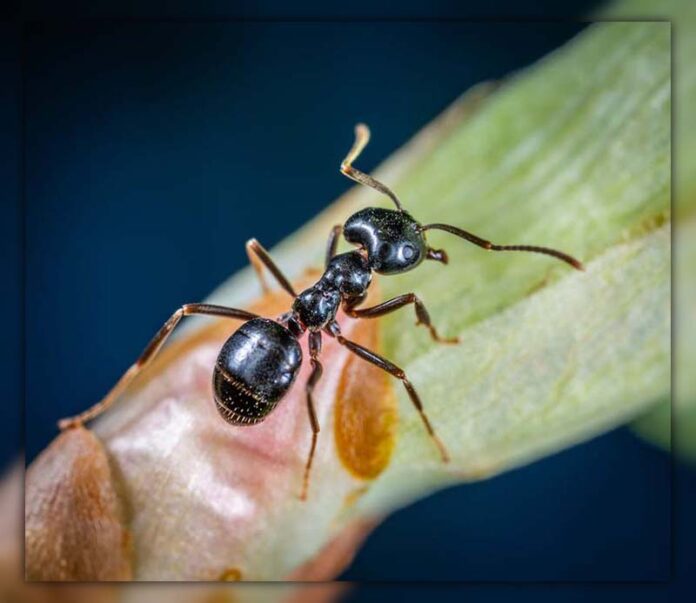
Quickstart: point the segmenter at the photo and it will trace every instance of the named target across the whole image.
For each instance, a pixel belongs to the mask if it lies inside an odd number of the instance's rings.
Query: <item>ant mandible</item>
[[[442,338],[437,332],[423,303],[414,293],[407,293],[371,307],[358,308],[365,300],[373,273],[388,275],[410,271],[426,259],[448,264],[447,252],[428,247],[425,234],[429,230],[443,230],[488,250],[534,252],[555,257],[580,270],[584,268],[578,260],[562,252],[549,248],[525,245],[497,245],[457,227],[445,224],[420,224],[405,210],[397,197],[388,187],[352,165],[369,141],[369,129],[363,123],[355,127],[355,143],[340,166],[341,172],[355,181],[387,195],[396,206],[395,210],[371,207],[359,211],[332,229],[328,240],[324,273],[316,283],[298,295],[291,284],[258,241],[252,238],[245,246],[251,262],[265,288],[262,271],[265,265],[278,283],[294,300],[291,309],[276,320],[267,319],[241,309],[209,304],[186,304],[177,309],[156,334],[139,357],[102,400],[81,414],[59,421],[59,428],[64,429],[80,425],[96,417],[112,405],[138,373],[146,367],[184,316],[203,315],[234,318],[245,322],[224,344],[217,358],[213,373],[213,387],[216,406],[222,417],[232,425],[247,426],[263,422],[287,393],[297,377],[303,358],[299,340],[308,331],[308,350],[312,369],[306,385],[306,400],[312,433],[311,446],[305,467],[300,498],[305,500],[320,427],[314,406],[313,391],[322,374],[320,358],[323,334],[333,338],[351,352],[400,380],[444,462],[449,460],[447,449],[437,435],[426,414],[418,393],[400,367],[373,351],[343,337],[335,316],[340,306],[348,316],[357,319],[376,318],[413,304],[418,324],[426,326],[435,342],[456,343],[457,339]],[[336,255],[336,248],[341,231],[348,242],[356,245],[359,249]]]

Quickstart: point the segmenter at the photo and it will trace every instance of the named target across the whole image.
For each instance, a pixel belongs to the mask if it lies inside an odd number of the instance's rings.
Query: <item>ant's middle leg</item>
[[[341,233],[343,227],[339,224],[334,226],[331,231],[328,239],[327,244],[325,260],[325,267],[328,267],[328,265],[331,260],[336,254],[339,237]]]
[[[374,352],[358,344],[343,337],[338,330],[338,326],[334,323],[333,328],[329,327],[327,331],[335,337],[339,343],[361,358],[384,370],[401,381],[408,394],[411,401],[417,410],[428,433],[438,448],[443,462],[449,462],[450,458],[445,446],[437,435],[426,414],[419,396],[417,392],[402,369],[385,358]]]
[[[306,500],[310,474],[317,443],[320,428],[314,405],[313,392],[315,386],[321,377],[323,372],[322,363],[317,359],[321,350],[322,337],[320,332],[310,332],[308,341],[312,371],[306,385],[306,399],[311,428],[312,428],[312,438],[310,450],[305,468],[300,499]]]
[[[416,325],[423,325],[428,329],[433,340],[441,343],[454,344],[459,342],[458,337],[450,338],[441,337],[431,322],[430,316],[422,301],[413,293],[406,293],[372,307],[361,309],[355,309],[349,306],[344,306],[345,313],[354,318],[376,318],[395,311],[409,304],[413,304],[417,319]]]
[[[280,269],[275,263],[266,249],[255,239],[250,239],[245,246],[249,259],[260,281],[264,293],[268,293],[270,289],[264,277],[263,270],[264,265],[269,270],[280,286],[294,298],[297,295],[292,286]]]
[[[195,315],[203,315],[224,317],[247,321],[259,316],[247,311],[229,307],[200,303],[184,304],[173,313],[151,340],[138,358],[122,376],[102,400],[78,415],[60,420],[58,425],[61,430],[79,426],[101,414],[109,408],[133,380],[150,362],[162,347],[169,336],[184,316]]]

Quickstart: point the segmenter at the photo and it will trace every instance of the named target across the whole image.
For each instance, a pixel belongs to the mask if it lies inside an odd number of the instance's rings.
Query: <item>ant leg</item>
[[[306,500],[310,474],[317,443],[318,436],[320,429],[314,406],[313,391],[316,384],[322,376],[323,369],[318,357],[321,350],[322,337],[320,332],[311,332],[308,339],[311,362],[313,368],[306,385],[306,398],[308,411],[312,433],[312,438],[310,450],[304,472],[302,490],[300,496],[300,500]]]
[[[459,338],[449,338],[441,337],[437,332],[431,321],[429,314],[422,301],[413,293],[408,293],[386,301],[375,306],[362,309],[354,309],[344,306],[345,313],[354,318],[374,318],[379,317],[397,310],[409,304],[413,304],[417,319],[416,325],[423,325],[428,329],[433,340],[441,343],[454,344],[459,342]]]
[[[290,283],[275,263],[266,249],[255,239],[250,239],[246,244],[246,250],[251,263],[255,270],[265,293],[269,293],[269,288],[263,275],[263,267],[265,266],[272,274],[280,286],[294,298],[297,295]]]
[[[325,260],[325,266],[327,267],[332,258],[336,255],[338,240],[342,230],[342,225],[335,225],[332,229],[328,239],[327,244]]]
[[[364,124],[360,123],[355,126],[355,142],[342,162],[340,168],[341,173],[353,180],[359,183],[374,189],[389,197],[395,205],[398,211],[403,211],[403,208],[398,198],[388,187],[371,176],[353,167],[352,164],[358,157],[369,141],[370,137],[370,129]]]
[[[443,462],[449,462],[449,455],[446,448],[435,432],[425,412],[421,401],[415,389],[408,379],[405,373],[401,368],[374,352],[356,343],[346,339],[337,332],[337,326],[332,325],[332,329],[328,329],[330,333],[334,334],[338,342],[347,348],[361,358],[371,363],[387,372],[401,381],[409,396],[412,402],[419,414],[428,433],[438,448],[440,454]]]
[[[243,310],[222,306],[198,303],[186,304],[177,309],[154,336],[139,357],[122,376],[102,400],[78,415],[60,420],[58,425],[61,430],[79,426],[93,419],[108,409],[134,379],[150,362],[161,348],[169,336],[184,316],[196,315],[220,316],[246,321],[258,317],[257,315]]]
[[[245,247],[249,261],[255,272],[264,294],[268,294],[271,290],[266,280],[263,269],[263,264],[257,255],[252,250],[251,245],[252,241],[251,240],[246,243]]]

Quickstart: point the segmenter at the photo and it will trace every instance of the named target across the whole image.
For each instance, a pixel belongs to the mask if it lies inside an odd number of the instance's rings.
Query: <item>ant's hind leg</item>
[[[246,244],[246,249],[250,262],[255,270],[260,281],[264,293],[268,293],[270,289],[267,284],[263,272],[265,266],[271,273],[281,287],[294,298],[297,295],[292,286],[280,269],[275,263],[266,249],[255,239],[250,239]]]
[[[122,376],[102,400],[78,415],[60,420],[58,424],[61,430],[79,426],[101,414],[108,409],[134,379],[150,362],[161,348],[169,336],[184,316],[195,315],[202,315],[226,317],[246,321],[257,317],[257,315],[243,310],[209,304],[193,303],[195,304],[186,304],[176,310],[155,335],[138,358]]]
[[[397,310],[409,304],[413,304],[415,310],[417,321],[416,325],[423,325],[428,329],[433,340],[441,343],[454,344],[459,342],[459,338],[449,338],[441,337],[431,322],[429,314],[422,301],[413,293],[406,293],[372,307],[360,309],[353,309],[349,307],[344,308],[347,314],[354,318],[374,318],[379,317]]]
[[[356,343],[346,339],[341,334],[336,334],[337,328],[328,331],[336,336],[337,341],[359,357],[371,363],[387,372],[401,381],[408,394],[411,401],[417,410],[428,433],[437,447],[441,456],[443,462],[449,462],[450,458],[445,446],[435,432],[426,414],[419,396],[402,369],[388,360],[374,352]]]
[[[320,428],[314,405],[313,394],[314,387],[321,377],[323,372],[322,365],[318,359],[318,356],[321,350],[322,337],[320,332],[312,332],[309,336],[309,348],[312,367],[312,371],[306,385],[306,399],[311,428],[312,428],[312,438],[310,450],[305,468],[300,499],[305,501],[307,494],[310,474],[317,443]]]

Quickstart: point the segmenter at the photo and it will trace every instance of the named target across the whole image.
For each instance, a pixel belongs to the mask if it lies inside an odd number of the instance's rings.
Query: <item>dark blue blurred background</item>
[[[304,223],[349,186],[336,170],[356,121],[365,120],[376,134],[364,160],[367,168],[384,158],[475,82],[500,77],[535,61],[577,34],[583,26],[571,23],[359,22],[307,23],[77,22],[73,21],[30,23],[25,36],[26,272],[26,448],[29,461],[55,436],[55,419],[90,405],[109,388],[175,306],[204,298],[212,288],[245,264],[244,241],[253,235],[270,247]],[[622,429],[551,458],[486,482],[449,489],[393,515],[375,532],[344,577],[359,580],[665,580],[670,572],[670,458]],[[2,452],[8,459],[17,432],[7,423]],[[10,304],[7,332],[20,330]],[[11,251],[16,240],[9,230],[3,242]],[[575,1],[579,11],[594,3]],[[9,225],[18,219],[8,210]]]

